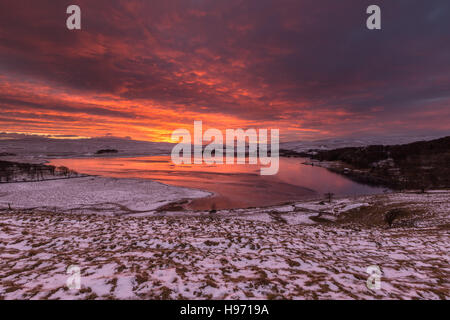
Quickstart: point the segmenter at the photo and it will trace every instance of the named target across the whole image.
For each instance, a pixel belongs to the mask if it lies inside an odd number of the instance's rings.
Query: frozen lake
[[[174,165],[169,156],[150,156],[152,157],[57,159],[52,160],[51,164],[57,166],[66,166],[80,173],[121,178],[139,178],[155,180],[166,184],[206,190],[215,193],[214,197],[193,200],[189,207],[198,210],[240,208],[257,207],[275,205],[294,200],[303,200],[317,198],[324,198],[324,194],[330,192],[338,196],[349,196],[381,193],[384,189],[357,183],[343,176],[331,172],[324,168],[302,164],[308,159],[296,158],[280,158],[279,173],[273,176],[260,176],[260,165],[193,165]]]

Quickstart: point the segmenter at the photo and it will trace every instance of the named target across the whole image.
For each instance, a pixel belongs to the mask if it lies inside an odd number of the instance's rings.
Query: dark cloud
[[[358,0],[245,1],[239,0],[95,1],[77,0],[82,10],[82,31],[68,31],[65,27],[65,8],[71,3],[50,1],[3,0],[0,4],[0,74],[4,75],[0,96],[0,106],[6,110],[21,108],[29,113],[38,112],[45,118],[45,112],[62,112],[64,117],[82,114],[126,121],[152,118],[153,106],[159,106],[154,118],[160,117],[163,109],[179,114],[180,118],[168,113],[173,124],[185,121],[182,114],[195,113],[217,119],[217,115],[239,119],[251,125],[266,123],[286,129],[292,139],[299,130],[311,130],[317,134],[349,134],[363,130],[388,133],[393,130],[422,130],[428,125],[430,129],[449,130],[450,74],[450,2],[446,0],[423,1],[417,0],[376,1],[382,9],[382,31],[370,31],[365,28],[366,8],[374,1]],[[38,98],[12,98],[19,83],[26,87],[30,80],[57,91]],[[97,98],[106,96],[112,101],[130,101],[141,107],[141,112],[136,108],[114,109]],[[95,97],[92,103],[68,102],[64,95]],[[17,129],[25,127],[26,120],[17,118]],[[50,127],[56,116],[52,114],[47,117]],[[11,129],[13,123],[2,119]],[[428,124],[419,121],[422,114]],[[29,116],[30,126],[36,117]],[[110,131],[116,130],[112,121]]]
[[[43,111],[47,110],[68,113],[73,113],[78,114],[82,113],[90,115],[130,119],[138,118],[139,116],[130,112],[110,110],[110,109],[98,107],[90,104],[72,103],[65,102],[64,104],[58,104],[58,102],[52,101],[47,101],[33,102],[1,97],[0,95],[0,103],[2,106],[2,110],[6,111],[11,110],[16,110],[22,108],[33,111]]]

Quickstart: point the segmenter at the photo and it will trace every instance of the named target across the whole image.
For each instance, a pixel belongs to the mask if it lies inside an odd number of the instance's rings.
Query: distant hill
[[[1,160],[16,161],[32,163],[33,162],[43,163],[45,160],[55,158],[71,158],[90,157],[96,155],[108,153],[96,153],[102,150],[120,150],[120,155],[124,157],[129,156],[140,156],[169,155],[174,145],[170,143],[141,141],[111,137],[107,137],[84,139],[55,139],[40,137],[25,136],[23,137],[0,140],[0,152]]]
[[[306,156],[321,161],[337,161],[342,162],[343,166],[336,166],[331,169],[340,173],[344,173],[357,180],[379,184],[398,189],[450,188],[450,136],[429,141],[422,141],[401,145],[374,145],[363,147],[350,147],[331,150],[312,150],[306,153],[300,153],[297,155]]]

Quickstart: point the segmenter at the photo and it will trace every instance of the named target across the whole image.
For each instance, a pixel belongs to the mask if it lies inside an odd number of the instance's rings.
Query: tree
[[[325,196],[329,203],[333,202],[332,201],[333,195],[334,197],[334,193],[328,192],[329,193],[325,193]]]
[[[68,175],[70,171],[69,168],[68,168],[64,166],[61,166],[56,169],[61,173],[59,174],[66,176]]]

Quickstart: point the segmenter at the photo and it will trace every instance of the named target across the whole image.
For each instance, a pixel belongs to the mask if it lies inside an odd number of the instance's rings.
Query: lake
[[[140,178],[149,179],[172,185],[200,189],[212,192],[214,197],[193,200],[189,207],[195,210],[224,209],[256,207],[275,205],[295,200],[323,199],[325,193],[331,192],[338,196],[351,196],[382,193],[384,189],[354,182],[344,176],[333,173],[324,168],[303,164],[308,159],[298,158],[280,158],[278,174],[271,176],[260,176],[260,165],[209,165],[205,164],[199,165],[173,165],[170,156],[152,156],[150,157],[120,158],[91,158],[69,159],[53,159],[49,164],[57,166],[65,166],[80,173],[94,175],[122,178]]]

